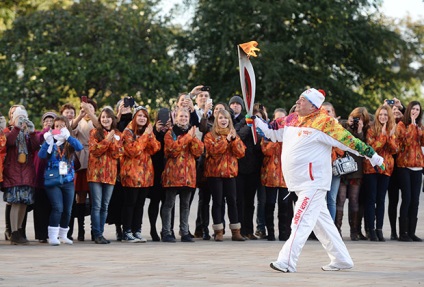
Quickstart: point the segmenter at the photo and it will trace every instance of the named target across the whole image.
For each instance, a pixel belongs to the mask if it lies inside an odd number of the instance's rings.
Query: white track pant
[[[292,231],[290,237],[283,246],[280,252],[277,260],[282,266],[286,266],[290,272],[296,272],[296,267],[298,259],[302,249],[312,230],[330,257],[330,265],[343,268],[349,268],[353,267],[353,262],[345,245],[331,217],[327,207],[326,198],[327,191],[323,190],[312,190],[310,191],[304,191],[296,192],[298,199],[295,206],[294,214],[291,226]]]

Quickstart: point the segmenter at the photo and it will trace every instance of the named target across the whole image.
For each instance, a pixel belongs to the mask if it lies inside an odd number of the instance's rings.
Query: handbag
[[[346,152],[344,157],[340,157],[335,160],[334,159],[332,170],[334,176],[339,176],[347,174],[352,173],[358,170],[358,167],[356,162],[353,157],[350,156],[348,152]]]
[[[44,173],[44,183],[45,187],[49,187],[61,185],[63,184],[63,174],[62,176],[59,172],[59,168],[58,167],[54,168],[46,169]]]

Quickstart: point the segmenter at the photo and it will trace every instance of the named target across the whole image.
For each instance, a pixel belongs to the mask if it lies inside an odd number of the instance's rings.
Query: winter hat
[[[319,109],[324,101],[325,101],[325,91],[323,90],[317,90],[313,88],[310,88],[302,93],[301,96],[305,97],[308,101],[312,103],[315,107]]]
[[[54,119],[58,116],[57,115],[55,112],[47,112],[44,114],[43,115],[41,119],[43,123],[44,122],[46,118],[50,117]]]
[[[28,118],[28,115],[26,110],[19,107],[16,107],[16,108],[13,113],[12,116],[11,122],[14,123],[16,119],[17,119],[22,116],[23,117]]]
[[[230,99],[229,104],[230,106],[233,103],[237,103],[241,105],[244,110],[244,106],[243,99],[239,96],[236,95],[234,96]]]

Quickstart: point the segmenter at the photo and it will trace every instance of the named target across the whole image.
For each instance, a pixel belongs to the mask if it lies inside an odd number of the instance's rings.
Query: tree
[[[355,106],[362,105],[375,108],[384,99],[386,94],[400,94],[399,86],[391,84],[399,77],[406,79],[416,78],[416,71],[405,69],[396,74],[390,69],[395,62],[400,60],[406,65],[410,64],[417,55],[416,45],[402,38],[398,32],[383,24],[377,12],[373,13],[369,12],[371,7],[377,8],[378,1],[355,0],[347,1],[332,1],[328,0],[316,1],[307,0],[301,1],[224,1],[199,0],[188,40],[181,47],[194,54],[195,64],[193,75],[193,83],[209,83],[213,89],[213,97],[223,100],[228,99],[232,93],[240,91],[236,45],[252,40],[258,41],[260,50],[258,58],[251,58],[255,70],[257,83],[256,100],[270,107],[291,107],[304,89],[309,86],[326,89],[328,101],[332,102],[339,114],[346,116]]]
[[[1,109],[3,113],[10,104],[20,102],[26,105],[28,109],[39,112],[48,109],[55,109],[70,97],[85,94],[96,99],[100,105],[114,105],[124,94],[133,95],[138,103],[155,107],[159,105],[170,105],[164,100],[177,94],[182,88],[181,83],[185,83],[184,65],[181,66],[171,52],[175,49],[175,40],[179,31],[168,27],[166,22],[157,16],[152,9],[158,2],[150,1],[134,0],[130,3],[119,5],[114,1],[96,1],[82,0],[67,9],[56,7],[51,10],[37,11],[25,16],[19,17],[15,20],[12,29],[6,31],[0,41],[0,59],[0,85]]]

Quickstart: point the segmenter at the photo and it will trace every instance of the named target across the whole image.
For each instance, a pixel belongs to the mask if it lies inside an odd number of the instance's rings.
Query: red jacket
[[[232,178],[238,176],[238,159],[244,157],[246,148],[244,144],[238,136],[232,141],[228,142],[225,136],[221,136],[216,138],[210,132],[205,135],[204,139],[204,143],[206,150],[206,155],[204,176],[209,177]]]
[[[424,134],[421,128],[415,125],[411,124],[406,127],[403,122],[398,122],[396,131],[397,139],[397,143],[399,149],[396,162],[398,167],[424,167],[424,158],[423,153],[421,148],[424,144]]]
[[[16,140],[20,130],[18,127],[13,127],[12,130],[5,133],[7,140],[6,144],[7,152],[4,164],[3,179],[3,187],[7,188],[12,187],[25,185],[28,186],[35,187],[36,181],[36,175],[34,161],[34,155],[40,147],[40,141],[37,136],[35,132],[30,133],[26,141],[28,152],[27,158],[26,162],[22,164],[17,161],[18,157],[18,148],[16,145]]]
[[[263,139],[261,143],[261,148],[264,155],[263,163],[261,169],[261,182],[263,186],[268,187],[287,187],[283,176],[281,162],[282,142],[273,142]]]
[[[196,165],[195,158],[199,157],[203,153],[204,145],[199,139],[188,134],[181,135],[174,139],[173,132],[174,131],[170,130],[165,134],[164,140],[165,144],[164,148],[165,156],[167,159],[165,168],[162,174],[162,183],[163,187],[189,187],[196,188]]]

